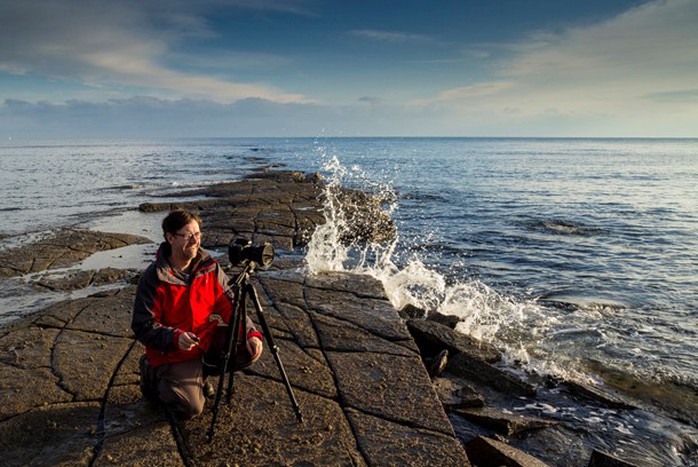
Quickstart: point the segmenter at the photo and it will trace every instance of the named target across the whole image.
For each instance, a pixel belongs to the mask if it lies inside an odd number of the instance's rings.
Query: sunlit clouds
[[[12,134],[31,134],[53,127],[60,135],[72,130],[55,122],[48,126],[45,113],[79,126],[81,116],[102,134],[109,134],[110,117],[127,109],[133,124],[123,128],[123,134],[173,131],[193,135],[270,135],[317,135],[320,131],[343,135],[552,136],[698,136],[698,0],[624,0],[611,4],[593,0],[589,6],[558,6],[554,17],[551,8],[528,12],[521,3],[506,1],[497,7],[474,2],[447,3],[426,10],[408,2],[399,13],[377,5],[351,4],[327,0],[287,0],[280,2],[217,1],[130,1],[31,0],[0,3],[0,113],[0,125]],[[153,108],[167,125],[153,126]],[[192,112],[200,121],[192,127]]]

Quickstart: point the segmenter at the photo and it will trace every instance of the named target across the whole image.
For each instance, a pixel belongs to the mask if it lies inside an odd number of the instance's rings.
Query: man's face
[[[196,256],[201,240],[201,234],[199,224],[194,220],[180,228],[176,233],[167,235],[167,239],[171,246],[172,250],[172,255],[179,259],[190,260]]]

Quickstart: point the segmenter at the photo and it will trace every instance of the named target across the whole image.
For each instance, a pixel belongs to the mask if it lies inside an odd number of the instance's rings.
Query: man
[[[187,420],[200,414],[203,410],[207,390],[213,390],[205,381],[206,375],[202,360],[203,355],[212,348],[214,334],[219,324],[231,322],[233,296],[228,286],[228,279],[218,263],[200,247],[202,222],[198,215],[186,210],[176,210],[169,213],[161,223],[165,239],[158,250],[155,261],[145,270],[138,284],[131,327],[139,341],[145,345],[145,354],[140,360],[141,389],[147,398],[157,398],[172,410],[180,419]],[[247,343],[248,363],[255,363],[263,353],[262,337],[248,317],[246,325]]]

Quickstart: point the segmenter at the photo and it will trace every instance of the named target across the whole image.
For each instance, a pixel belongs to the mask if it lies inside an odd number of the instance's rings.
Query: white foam
[[[456,316],[461,320],[456,327],[457,331],[494,344],[504,352],[504,364],[520,366],[527,371],[593,383],[580,371],[575,371],[569,360],[545,349],[545,344],[561,319],[532,300],[520,300],[502,294],[475,278],[448,283],[444,275],[426,265],[417,254],[397,265],[395,252],[400,241],[399,236],[389,244],[343,244],[340,240],[348,227],[338,194],[340,186],[365,183],[368,177],[356,166],[349,170],[342,165],[337,157],[333,155],[323,167],[327,174],[324,211],[327,222],[316,229],[311,238],[306,256],[306,263],[310,273],[333,272],[346,272],[369,275],[381,281],[389,300],[397,310],[409,304],[425,310]],[[379,193],[383,199],[398,199],[393,193]],[[383,185],[379,189],[391,191],[391,187]],[[375,191],[375,186],[369,186],[370,191]],[[398,208],[394,205],[389,208],[393,210]]]

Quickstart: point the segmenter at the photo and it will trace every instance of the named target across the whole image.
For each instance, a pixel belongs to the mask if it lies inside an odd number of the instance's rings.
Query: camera
[[[233,266],[237,266],[241,264],[245,266],[250,265],[254,267],[268,268],[272,263],[274,258],[275,252],[274,248],[270,242],[263,242],[258,245],[253,245],[250,240],[243,238],[238,238],[229,244],[228,249],[229,258],[230,262]]]

